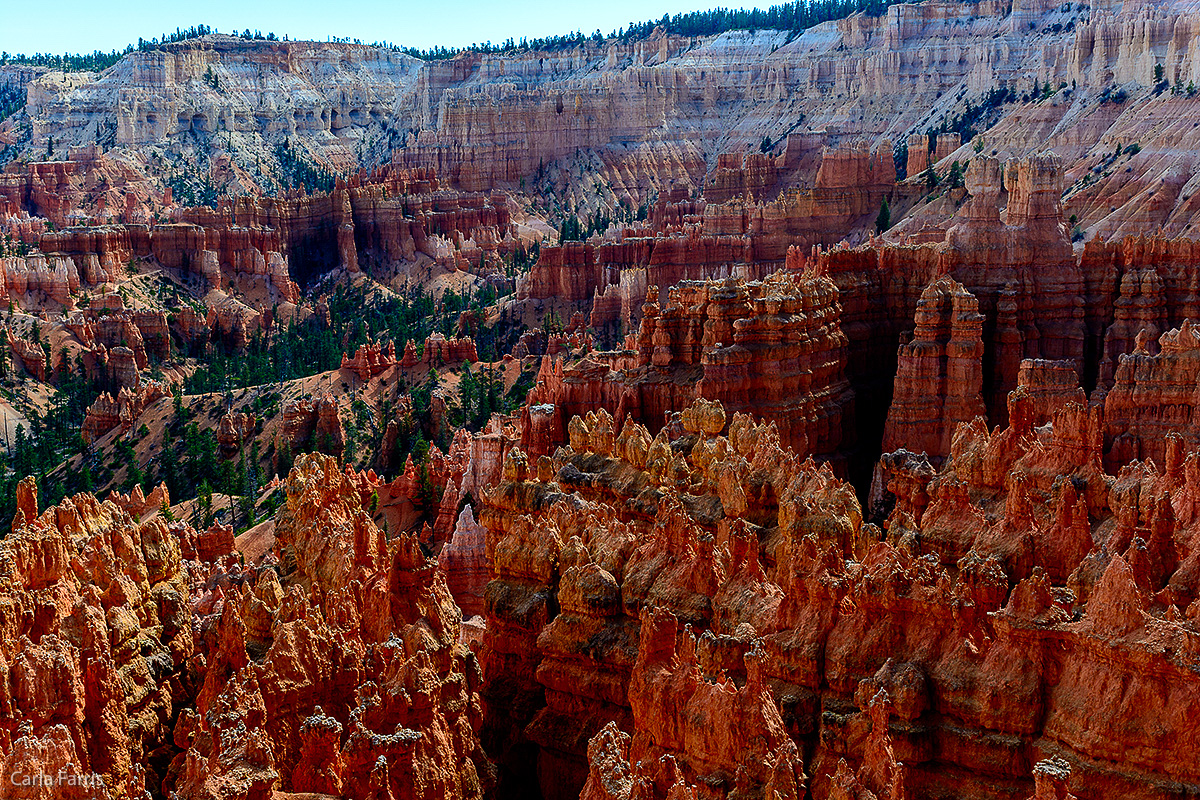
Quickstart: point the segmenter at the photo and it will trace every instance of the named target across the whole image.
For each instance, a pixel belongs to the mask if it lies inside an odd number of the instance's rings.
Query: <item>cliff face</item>
[[[619,323],[627,330],[635,324],[646,287],[654,284],[664,289],[681,281],[731,277],[763,278],[784,264],[789,246],[832,245],[850,230],[856,232],[879,211],[881,200],[896,188],[890,142],[884,142],[874,152],[860,145],[821,149],[808,167],[807,185],[796,187],[786,178],[800,173],[787,168],[789,153],[782,154],[773,162],[760,154],[749,154],[742,161],[722,154],[704,204],[661,195],[647,228],[622,229],[619,239],[587,243],[569,242],[542,250],[538,262],[518,282],[517,299],[554,300],[580,305],[592,302],[592,323],[597,326]],[[734,175],[753,183],[736,187]]]
[[[763,280],[685,281],[670,289],[666,302],[660,305],[657,286],[649,290],[641,324],[628,350],[602,352],[571,365],[547,355],[523,413],[522,445],[534,456],[546,455],[566,439],[571,416],[604,407],[621,425],[628,417],[656,430],[698,397],[718,400],[776,423],[785,442],[802,452],[832,458],[851,444],[854,395],[845,377],[846,339],[841,330],[837,289],[829,279],[813,274],[791,275],[780,271]]]
[[[871,148],[886,162],[894,143],[908,143],[907,174],[912,179],[932,164],[943,176],[952,161],[969,162],[979,152],[1006,158],[1052,149],[1065,161],[1068,208],[1088,235],[1109,239],[1162,227],[1172,237],[1193,226],[1200,205],[1187,183],[1196,170],[1195,92],[1186,88],[1200,77],[1195,51],[1200,21],[1186,3],[1092,6],[928,0],[873,17],[859,14],[801,31],[735,31],[701,39],[656,34],[643,42],[589,41],[561,50],[462,55],[426,63],[395,51],[342,43],[250,41],[215,35],[132,54],[102,74],[31,71],[18,79],[28,90],[29,139],[19,143],[30,160],[44,154],[51,139],[72,161],[36,164],[27,175],[0,180],[0,195],[17,209],[33,205],[60,228],[81,204],[100,221],[144,222],[173,202],[151,165],[151,153],[164,148],[185,156],[191,169],[238,194],[278,189],[279,147],[286,141],[304,159],[345,175],[383,163],[438,172],[448,187],[476,193],[525,185],[553,191],[562,205],[591,214],[629,200],[633,207],[676,190],[720,204],[739,199],[776,200],[784,188],[819,193],[817,156],[823,148]],[[878,212],[880,197],[863,192],[861,210]],[[211,161],[196,158],[196,146],[221,150]],[[965,126],[981,132],[970,145],[958,134]],[[943,131],[932,148],[924,137],[930,128]],[[122,157],[105,167],[106,153],[116,150]]]
[[[1163,22],[1131,9],[1116,16],[1035,5],[1026,7],[928,2],[870,17],[862,15],[820,25],[794,36],[778,31],[736,31],[701,39],[658,35],[641,42],[590,42],[553,52],[468,53],[446,61],[422,62],[400,53],[357,45],[250,41],[215,35],[133,54],[101,75],[49,73],[29,82],[29,116],[33,123],[32,148],[44,148],[52,127],[61,145],[91,145],[88,125],[103,124],[115,146],[136,149],[224,130],[240,134],[246,150],[272,160],[271,147],[289,137],[312,157],[343,172],[392,152],[398,165],[435,168],[454,187],[474,192],[541,178],[550,164],[578,161],[589,180],[568,180],[562,187],[577,207],[594,176],[611,206],[625,196],[637,203],[672,186],[702,188],[718,154],[757,148],[766,136],[776,151],[744,168],[751,177],[717,177],[710,183],[718,203],[735,194],[769,195],[772,173],[804,164],[797,122],[833,137],[864,136],[872,146],[920,130],[930,115],[947,113],[944,97],[982,94],[1033,77],[1100,91],[1116,82],[1147,81],[1167,42],[1172,42],[1167,79],[1190,75],[1195,24],[1182,10]],[[939,161],[958,147],[946,136],[934,155]],[[242,64],[254,64],[256,79],[247,80]],[[389,124],[392,119],[407,119],[404,132]]]
[[[885,459],[895,502],[883,531],[864,523],[854,494],[829,472],[780,449],[774,427],[758,427],[739,414],[729,424],[729,438],[712,435],[727,423],[719,405],[689,407],[674,441],[629,422],[619,432],[604,411],[571,421],[571,446],[533,465],[515,450],[482,515],[495,568],[486,596],[484,716],[514,732],[509,752],[551,796],[628,797],[795,795],[805,783],[816,797],[932,796],[949,791],[966,797],[1031,796],[1052,777],[1081,798],[1115,790],[1134,796],[1158,796],[1158,780],[1198,780],[1177,745],[1196,737],[1183,709],[1196,677],[1187,660],[1197,644],[1191,477],[1179,446],[1165,473],[1148,466],[1106,476],[1094,416],[1075,404],[1061,407],[1047,430],[1035,435],[1021,393],[1013,396],[1010,429],[960,428],[945,466],[937,473],[918,459]],[[1146,702],[1124,705],[1097,686],[1124,686]],[[1139,742],[1137,755],[1114,741],[1117,730]],[[1046,752],[1066,759],[1063,766],[1033,766]]]
[[[380,131],[380,116],[391,111],[399,97],[414,92],[419,62],[411,57],[363,46],[289,42],[252,42],[235,37],[214,35],[199,41],[133,54],[100,75],[52,73],[28,84],[28,99],[38,140],[52,134],[64,144],[82,137],[89,117],[103,115],[116,126],[115,143],[123,145],[150,144],[181,133],[213,133],[219,130],[285,135]],[[256,97],[251,95],[251,85],[236,71],[237,64],[253,63],[264,68]],[[41,117],[66,112],[73,122],[51,126]],[[215,76],[215,81],[204,82],[205,73]]]
[[[985,414],[981,391],[983,346],[981,335],[983,317],[977,312],[978,301],[953,279],[944,276],[924,289],[918,304],[912,341],[900,346],[894,392],[884,431],[883,448],[887,453],[901,446],[939,458],[948,455],[955,425]]]
[[[414,261],[420,254],[442,261],[439,243],[451,250],[464,248],[476,254],[469,266],[478,270],[482,256],[493,260],[498,252],[510,252],[515,247],[506,196],[442,190],[436,173],[426,169],[408,170],[385,168],[369,174],[356,175],[328,193],[299,198],[244,197],[218,204],[217,209],[193,208],[179,213],[182,222],[201,226],[206,231],[227,231],[225,237],[265,232],[287,258],[292,277],[303,285],[336,266],[350,273]],[[241,249],[233,242],[222,250],[219,237],[208,249],[219,250],[222,265],[235,259]],[[446,266],[466,269],[468,262],[460,264],[451,256]]]
[[[142,371],[170,359],[177,351],[200,356],[208,343],[244,352],[256,334],[269,335],[277,318],[290,324],[312,315],[312,308],[301,300],[300,289],[332,272],[359,281],[369,272],[380,283],[401,286],[403,274],[419,265],[430,271],[469,271],[484,281],[505,283],[505,262],[522,243],[511,217],[511,202],[506,194],[471,194],[439,189],[437,178],[426,170],[385,169],[344,180],[329,194],[284,198],[244,196],[219,202],[217,208],[174,209],[172,223],[88,225],[38,233],[30,243],[42,248],[22,257],[0,256],[0,302],[45,315],[51,326],[54,349],[52,360],[15,328],[8,343],[25,371],[45,382],[82,357],[88,377],[99,379],[115,400],[121,387],[136,392]],[[473,339],[436,335],[425,341],[424,362],[438,366],[479,359]],[[171,291],[145,294],[131,286],[142,274],[161,270]],[[358,372],[380,369],[381,358],[365,352],[347,363]],[[108,408],[106,428],[120,415]],[[402,358],[406,367],[415,363],[415,351]],[[181,288],[194,302],[180,304]],[[61,358],[60,345],[68,349],[67,359]]]
[[[23,259],[4,259],[5,293],[26,305],[36,305],[27,295],[38,292],[68,308],[81,286],[96,287],[116,280],[134,259],[152,257],[159,264],[205,282],[212,289],[236,291],[259,305],[299,301],[299,286],[336,267],[352,273],[416,260],[420,255],[446,262],[445,267],[481,270],[481,262],[494,268],[499,253],[511,253],[515,246],[505,195],[466,194],[439,189],[438,178],[428,170],[383,170],[353,177],[329,193],[300,198],[253,197],[223,198],[216,208],[175,209],[173,223],[144,225],[127,221],[96,227],[72,227],[33,238],[44,254]],[[80,200],[64,188],[57,195],[66,207],[78,208]],[[50,217],[55,224],[67,227],[71,219]],[[26,199],[24,207],[45,213],[36,203]]]
[[[977,157],[967,171],[968,198],[950,221],[941,241],[918,245],[875,240],[855,248],[779,244],[806,239],[781,216],[760,224],[747,214],[730,217],[727,212],[744,201],[706,206],[700,220],[677,233],[663,212],[654,237],[630,236],[619,243],[579,244],[548,250],[518,290],[518,298],[551,298],[592,304],[591,322],[607,337],[641,317],[639,332],[625,346],[638,351],[636,369],[629,351],[605,351],[558,374],[543,369],[543,388],[531,393],[523,443],[533,455],[547,454],[551,443],[564,441],[568,417],[601,404],[620,421],[630,412],[654,430],[665,412],[677,410],[695,397],[665,375],[702,377],[697,393],[776,421],[789,445],[827,458],[860,442],[867,453],[886,437],[886,448],[908,447],[940,458],[949,452],[954,426],[984,412],[996,425],[1006,422],[1006,394],[1016,388],[1021,361],[1030,358],[1069,362],[1079,377],[1094,380],[1103,372],[1097,339],[1107,337],[1114,352],[1137,319],[1103,328],[1112,315],[1106,296],[1124,268],[1090,266],[1096,256],[1072,254],[1061,209],[1062,165],[1053,154],[1006,161]],[[764,289],[763,302],[739,296],[739,280],[711,281],[703,292],[689,280],[695,273],[754,277],[779,267],[796,276],[816,275],[836,288],[836,298],[815,284],[801,292],[814,331],[836,331],[847,339],[845,352],[821,367],[819,350],[840,351],[840,345],[801,345],[796,356],[787,351],[790,335]],[[840,184],[869,188],[875,174],[892,181],[890,167],[866,150],[824,151],[817,188]],[[800,407],[812,392],[830,395],[811,415]],[[1116,309],[1148,307],[1152,298],[1119,302]],[[870,466],[852,458],[850,468],[859,481]],[[1181,304],[1191,299],[1181,277],[1175,280]],[[770,204],[788,204],[795,196],[786,194]],[[860,400],[856,408],[846,400],[851,390]],[[779,357],[773,373],[765,365]],[[639,295],[647,300],[636,315]]]
[[[115,396],[105,391],[87,409],[82,425],[81,436],[85,443],[90,444],[114,429],[130,430],[140,413],[149,405],[155,401],[170,395],[170,387],[161,382],[149,381],[133,390],[122,387]]]
[[[1148,351],[1149,337],[1144,333],[1140,334],[1133,352],[1120,357],[1114,385],[1104,400],[1105,441],[1109,464],[1120,465],[1135,459],[1163,464],[1170,445],[1168,435],[1181,436],[1189,449],[1197,443],[1195,423],[1195,397],[1197,360],[1200,356],[1200,338],[1192,324],[1186,320],[1181,328],[1164,332],[1157,342],[1159,352],[1153,356]]]

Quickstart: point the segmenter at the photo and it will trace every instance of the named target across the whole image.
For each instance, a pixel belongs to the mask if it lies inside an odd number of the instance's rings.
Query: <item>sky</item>
[[[718,7],[765,7],[780,1],[715,3],[698,0],[609,0],[602,2],[564,2],[560,0],[431,0],[424,2],[369,0],[209,0],[193,3],[146,0],[57,0],[49,6],[30,0],[5,0],[5,10],[0,13],[0,50],[12,53],[66,53],[119,50],[141,37],[146,39],[198,24],[209,25],[223,33],[248,29],[296,39],[326,40],[329,36],[356,38],[368,43],[382,41],[425,49],[437,45],[460,47],[489,40],[496,44],[510,37],[518,40],[581,31],[588,35],[599,28],[605,34],[634,22],[660,18],[664,15]]]

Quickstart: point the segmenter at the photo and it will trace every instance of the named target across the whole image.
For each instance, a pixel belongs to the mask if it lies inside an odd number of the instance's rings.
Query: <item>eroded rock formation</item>
[[[47,377],[47,356],[40,343],[36,343],[15,335],[10,331],[5,329],[6,339],[16,361],[29,375],[44,383]]]
[[[180,522],[168,522],[158,515],[140,522],[147,510],[168,502],[161,486],[146,500],[139,487],[131,497],[114,496],[104,503],[85,493],[40,511],[36,483],[28,478],[18,488],[19,509],[10,534],[0,541],[3,605],[7,609],[0,653],[0,699],[0,759],[6,775],[18,777],[5,791],[6,795],[46,799],[65,796],[140,797],[149,789],[158,793],[167,771],[160,755],[172,749],[171,721],[194,686],[197,665],[197,633],[205,614],[191,605],[213,569],[220,570],[229,551],[210,551],[200,561],[191,543],[206,537]],[[61,776],[61,783],[35,782],[38,776]]]
[[[281,434],[290,446],[310,443],[317,451],[340,455],[345,445],[345,439],[341,421],[338,400],[330,393],[326,392],[318,398],[304,397],[286,402],[282,408]]]
[[[132,428],[134,422],[144,409],[157,400],[171,394],[170,388],[162,382],[148,381],[133,391],[123,386],[115,396],[107,392],[102,392],[95,402],[88,407],[82,426],[81,435],[84,442],[90,444],[116,428],[126,431]]]
[[[460,616],[435,560],[423,555],[415,533],[403,533],[388,541],[363,510],[357,488],[333,457],[304,454],[285,482],[287,501],[276,522],[276,552],[281,574],[268,569],[254,585],[244,584],[230,594],[212,631],[205,681],[196,699],[196,713],[174,731],[188,745],[179,770],[178,794],[184,798],[270,796],[273,786],[285,791],[365,797],[480,798],[495,780],[479,745],[478,665],[472,652],[459,643]]]
[[[395,343],[389,341],[385,349],[378,342],[372,342],[361,345],[352,357],[343,354],[339,369],[355,372],[361,380],[365,381],[380,374],[398,362],[395,353]]]
[[[207,343],[235,352],[310,314],[331,325],[330,306],[301,297],[327,279],[399,293],[422,269],[431,284],[515,288],[512,298],[461,314],[456,337],[363,346],[340,362],[370,390],[383,373],[475,363],[479,328],[514,325],[505,362],[544,355],[525,407],[475,433],[449,430],[449,393],[433,392],[428,433],[451,446],[418,465],[398,447],[411,402],[387,426],[375,474],[306,454],[285,479],[273,546],[245,566],[232,526],[171,523],[166,489],[68,501],[41,512],[33,482],[20,483],[17,514],[0,550],[0,763],[49,774],[66,767],[102,776],[108,796],[418,798],[526,797],[649,800],[719,798],[1175,798],[1200,794],[1196,714],[1200,649],[1200,362],[1200,244],[1180,237],[1197,220],[1194,92],[1200,23],[1180,5],[1037,3],[921,2],[790,32],[741,30],[699,39],[666,35],[420,62],[392,49],[209,37],[141,51],[98,75],[21,68],[29,105],[0,135],[23,156],[0,175],[0,231],[18,246],[0,256],[0,301],[41,316],[10,315],[7,341],[24,373],[52,383],[75,364],[112,387],[89,406],[81,434],[92,446],[171,391],[143,376],[180,351],[202,358]],[[233,133],[205,176],[240,196],[202,208],[178,208],[144,154],[222,129]],[[279,446],[341,454],[352,440],[335,395],[290,396],[277,426]],[[535,240],[555,241],[546,202],[591,221],[612,211],[619,221],[585,241],[548,244],[524,274],[509,259]],[[341,175],[329,191],[308,194],[269,184],[279,149]],[[255,416],[234,411],[214,427],[225,456],[261,429]],[[54,136],[67,160],[34,162]],[[930,191],[958,162],[964,183]],[[93,137],[111,129],[118,147],[106,154]],[[63,796],[39,786],[21,796]]]
[[[628,421],[619,433],[605,411],[571,422],[571,446],[534,463],[514,450],[482,513],[495,576],[484,595],[489,622],[484,641],[485,739],[552,796],[622,797],[737,796],[749,791],[784,797],[808,788],[816,797],[1033,795],[1037,753],[1054,752],[1070,765],[1056,785],[1078,796],[1099,796],[1111,786],[1133,796],[1158,796],[1158,780],[1198,779],[1175,742],[1197,735],[1184,716],[1197,677],[1189,664],[1200,637],[1193,618],[1199,590],[1189,565],[1195,557],[1190,467],[1178,438],[1165,472],[1144,463],[1105,475],[1096,415],[1072,403],[1059,408],[1047,429],[1035,435],[1024,396],[1015,392],[1007,430],[961,425],[941,471],[898,460],[888,468],[894,504],[882,530],[864,522],[854,493],[831,473],[780,448],[777,432],[736,414],[725,437],[711,435],[726,424],[719,406],[689,408],[675,440]],[[1136,710],[1097,688],[1096,680],[1147,699]],[[1120,729],[1137,738],[1139,754],[1122,749],[1101,732]],[[1048,768],[1039,767],[1036,791],[1050,792]]]
[[[983,346],[981,335],[983,317],[979,313],[977,300],[952,278],[944,276],[924,289],[918,304],[912,341],[900,346],[892,403],[884,431],[883,448],[887,453],[901,446],[939,458],[948,454],[956,423],[969,421],[985,412],[982,396],[982,368]]]
[[[801,452],[833,457],[854,439],[847,426],[853,414],[854,395],[846,378],[846,339],[840,327],[841,308],[833,281],[813,273],[779,273],[757,282],[739,280],[684,282],[669,290],[666,304],[659,305],[657,287],[651,287],[638,333],[625,351],[599,352],[571,365],[547,356],[543,360],[538,383],[530,393],[524,413],[523,446],[534,456],[550,454],[556,444],[565,442],[570,416],[603,406],[620,424],[630,417],[656,430],[698,396],[715,400],[775,422],[786,443]]]

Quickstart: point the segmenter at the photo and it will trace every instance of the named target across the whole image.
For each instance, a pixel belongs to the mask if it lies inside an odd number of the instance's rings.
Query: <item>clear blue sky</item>
[[[780,1],[716,3],[704,0],[616,0],[574,3],[554,0],[432,0],[425,2],[365,0],[214,0],[186,3],[158,0],[59,0],[51,3],[11,0],[0,14],[0,49],[10,53],[107,51],[182,28],[202,23],[226,32],[255,29],[297,39],[325,40],[329,36],[357,38],[365,42],[382,41],[422,48],[438,45],[456,47],[478,42],[540,37],[582,30],[587,35],[598,28],[605,34],[629,24],[672,14],[721,6],[733,8],[765,7]]]

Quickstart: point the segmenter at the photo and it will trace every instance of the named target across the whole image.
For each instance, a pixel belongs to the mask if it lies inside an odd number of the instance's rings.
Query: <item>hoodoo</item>
[[[66,14],[54,27],[14,24],[0,31],[0,555],[0,800],[1181,800],[1200,791],[1200,55],[1200,14],[1185,1],[1079,3],[863,0],[688,11],[604,31],[424,50],[376,41],[414,35],[423,16],[519,26],[524,10],[457,0],[393,11],[350,0],[335,9],[295,9],[350,39],[183,28],[106,54],[47,56],[50,32],[101,33],[97,13]]]

